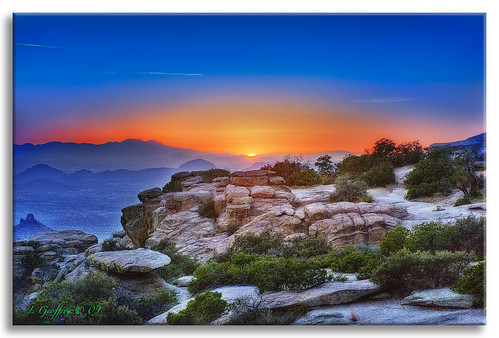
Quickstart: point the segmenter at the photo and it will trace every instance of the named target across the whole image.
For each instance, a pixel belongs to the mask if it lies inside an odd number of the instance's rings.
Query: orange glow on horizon
[[[98,144],[129,139],[155,140],[171,146],[214,152],[226,152],[254,157],[258,154],[279,153],[294,153],[301,154],[325,151],[342,150],[361,153],[372,146],[376,140],[386,137],[398,142],[418,140],[425,146],[435,142],[447,141],[459,139],[463,132],[464,127],[457,122],[455,127],[447,120],[430,125],[423,119],[400,117],[384,119],[366,112],[355,112],[341,107],[333,108],[302,102],[221,102],[186,105],[167,109],[163,108],[148,109],[138,112],[127,112],[104,118],[89,118],[81,117],[79,121],[67,121],[43,132],[37,131],[37,143],[44,143],[54,141]],[[482,132],[482,126],[475,126],[476,134]]]

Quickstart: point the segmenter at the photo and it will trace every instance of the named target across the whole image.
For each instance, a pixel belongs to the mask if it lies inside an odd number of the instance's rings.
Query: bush
[[[51,282],[46,284],[38,296],[29,306],[27,311],[17,311],[14,315],[14,323],[27,325],[54,324],[83,325],[138,324],[142,321],[136,311],[120,303],[119,298],[119,290],[117,282],[113,278],[101,273],[96,273],[77,280],[73,284],[66,281],[60,282]],[[40,309],[56,309],[60,306],[67,310],[73,310],[68,313],[51,314],[47,313],[42,316],[43,312],[39,312]],[[77,307],[83,311],[74,311]],[[34,309],[30,314],[29,308]]]
[[[172,290],[165,290],[152,295],[148,295],[141,298],[140,303],[136,310],[141,317],[147,319],[152,318],[166,311],[175,305],[178,304],[178,300],[176,296],[176,292]]]
[[[380,244],[380,254],[384,256],[389,256],[394,253],[399,251],[404,248],[406,241],[407,237],[412,233],[407,229],[403,227],[399,226],[393,230],[389,231],[387,235],[382,240]]]
[[[180,192],[183,190],[182,186],[180,181],[174,181],[172,180],[163,187],[162,190],[163,193]]]
[[[251,232],[237,237],[231,246],[224,255],[220,255],[215,258],[218,262],[228,261],[234,254],[238,253],[253,254],[278,256],[282,252],[284,243],[283,236],[281,233],[273,231],[272,229],[266,229],[259,234],[256,234]]]
[[[301,237],[292,239],[290,242],[285,242],[280,250],[279,255],[288,258],[294,256],[301,258],[307,259],[312,257],[324,255],[332,250],[331,246],[324,237],[314,237],[300,238]]]
[[[102,242],[102,251],[118,251],[122,250],[119,245],[117,241],[115,239],[109,238],[111,239],[107,239]]]
[[[391,183],[395,183],[395,178],[394,167],[392,163],[388,162],[383,162],[378,164],[362,174],[360,177],[360,179],[366,182],[370,186],[376,187],[379,186],[384,186]]]
[[[472,203],[472,197],[469,195],[465,196],[464,196],[457,199],[454,205],[455,207],[463,205],[470,204]]]
[[[212,182],[214,178],[221,177],[227,177],[231,174],[228,170],[220,169],[210,169],[208,170],[200,172],[203,179],[203,181],[208,183]],[[192,172],[195,173],[197,172]]]
[[[276,162],[272,165],[267,165],[261,168],[264,170],[269,170],[273,171],[277,173],[277,175],[282,176],[285,180],[287,185],[294,186],[309,186],[319,184],[323,181],[321,175],[314,170],[308,167],[308,165],[302,163],[302,159],[298,157],[294,158],[288,157],[282,161]]]
[[[256,299],[246,300],[238,300],[230,305],[230,319],[227,325],[288,325],[292,323],[297,319],[303,316],[310,311],[310,307],[304,304],[301,304],[291,309],[269,309],[261,306],[262,302],[261,297]]]
[[[188,303],[186,308],[176,313],[168,312],[167,319],[167,323],[170,325],[204,325],[209,323],[218,318],[225,313],[228,304],[225,300],[221,299],[222,293],[207,291],[198,295]]]
[[[327,280],[326,272],[320,269],[316,264],[304,260],[300,260],[295,257],[288,258],[249,254],[239,252],[231,256],[230,260],[222,263],[211,262],[197,268],[193,275],[197,278],[193,280],[188,285],[190,292],[198,292],[211,287],[225,285],[257,285],[261,292],[270,290],[274,291],[285,290],[299,290],[320,284]]]
[[[469,217],[457,219],[455,223],[451,228],[452,238],[451,240],[452,244],[451,250],[455,251],[474,252],[479,260],[483,260],[485,257],[485,217],[467,216]]]
[[[167,239],[163,239],[158,245],[152,248],[154,250],[159,251],[167,255],[171,258],[172,262],[168,265],[161,268],[155,270],[155,273],[166,281],[170,282],[177,278],[182,276],[191,275],[195,271],[199,264],[196,260],[186,255],[178,253],[178,249],[176,248],[175,244]]]
[[[342,175],[336,179],[335,183],[336,191],[330,195],[330,201],[333,202],[347,201],[350,202],[372,201],[372,199],[367,193],[367,183],[353,180],[351,180],[348,176]]]
[[[453,284],[458,279],[460,274],[469,262],[474,259],[474,255],[462,252],[437,251],[434,255],[429,252],[413,252],[403,249],[389,256],[383,264],[377,269],[373,273],[371,280],[385,290],[396,293],[405,295],[414,290],[445,287]]]
[[[413,227],[411,235],[406,240],[405,247],[410,251],[429,251],[433,253],[436,251],[447,250],[452,250],[452,244],[453,230],[451,226],[433,221],[428,222],[424,222]]]
[[[476,265],[465,269],[461,277],[451,286],[451,290],[463,294],[470,294],[474,296],[473,307],[485,307],[485,263],[481,262]]]
[[[336,251],[335,255],[338,259],[329,266],[334,270],[346,273],[352,273],[357,272],[359,280],[369,278],[375,269],[382,264],[382,259],[379,253],[367,248],[360,249],[350,245]]]
[[[214,220],[218,217],[218,213],[216,212],[215,207],[214,199],[215,198],[211,197],[209,199],[203,200],[199,203],[198,210],[198,214],[203,217],[209,218]]]

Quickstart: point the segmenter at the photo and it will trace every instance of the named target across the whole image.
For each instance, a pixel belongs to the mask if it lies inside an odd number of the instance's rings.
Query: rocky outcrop
[[[292,190],[284,185],[285,181],[270,170],[255,170],[243,172],[233,172],[230,176],[216,177],[208,183],[206,172],[183,172],[173,175],[171,179],[181,184],[183,191],[159,195],[158,187],[139,193],[142,203],[123,209],[122,224],[129,239],[135,247],[144,247],[153,248],[164,239],[174,242],[181,252],[204,262],[216,254],[225,252],[235,238],[249,232],[259,232],[270,228],[287,236],[297,234],[314,237],[323,235],[330,243],[338,247],[350,244],[378,244],[388,231],[401,223],[401,219],[407,216],[406,208],[380,203],[352,203],[346,202],[328,203],[329,194],[334,191],[334,186],[323,186]],[[214,219],[201,216],[198,211],[199,206],[210,202],[214,207],[214,212],[219,216]]]
[[[114,272],[122,274],[131,273],[145,273],[167,265],[171,263],[171,259],[166,255],[157,251],[141,248],[133,250],[98,252],[87,257],[87,262],[91,265],[96,267],[105,272]]]
[[[473,301],[473,295],[459,294],[447,288],[442,288],[440,289],[428,289],[415,291],[411,293],[411,295],[405,298],[401,302],[402,305],[409,305],[429,307],[450,308],[468,309],[472,307]]]

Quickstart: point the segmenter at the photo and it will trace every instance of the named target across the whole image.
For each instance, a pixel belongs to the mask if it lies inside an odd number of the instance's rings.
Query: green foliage
[[[333,175],[335,170],[335,166],[331,159],[333,158],[329,155],[327,154],[318,158],[316,162],[315,161],[315,165],[318,169],[319,173],[325,176],[331,176]]]
[[[283,257],[288,258],[293,256],[297,256],[299,258],[307,259],[313,257],[324,255],[332,250],[331,246],[324,237],[312,237],[302,238],[298,237],[293,239],[289,242],[284,242],[280,250],[279,255]]]
[[[216,256],[216,260],[220,262],[227,261],[236,253],[268,255],[273,255],[277,256],[283,249],[284,238],[282,234],[278,232],[272,231],[272,229],[266,229],[259,234],[256,234],[251,232],[237,237],[234,242],[224,255]]]
[[[479,259],[483,259],[485,254],[485,217],[477,217],[470,215],[468,217],[457,219],[455,224],[443,224],[435,221],[422,223],[413,227],[412,232],[406,239],[405,246],[409,251],[429,251],[434,252],[438,250],[460,251],[473,252]]]
[[[211,197],[207,199],[200,201],[200,202],[198,206],[198,213],[200,216],[209,218],[214,220],[218,217],[218,213],[216,212],[215,207],[214,199],[215,198]]]
[[[278,310],[280,309],[269,309],[261,306],[261,299],[247,301],[239,300],[230,305],[230,312],[231,316],[228,325],[288,325],[292,323],[297,319],[301,317],[310,311],[310,307],[305,304],[300,304],[290,309]]]
[[[416,164],[414,168],[406,177],[405,183],[408,188],[407,199],[431,196],[435,193],[439,192],[445,194],[450,193],[453,187],[451,178],[455,171],[452,158],[452,153],[450,149],[443,147],[435,150],[427,154],[427,156]]]
[[[166,281],[170,282],[177,278],[182,276],[191,275],[195,271],[199,264],[196,260],[186,255],[179,253],[174,243],[167,239],[163,239],[158,245],[152,248],[154,250],[159,251],[167,255],[171,258],[172,262],[170,264],[163,267],[155,270],[155,273]]]
[[[466,195],[468,196],[465,196],[458,198],[454,204],[455,207],[458,206],[470,204],[472,203],[472,199],[470,195]]]
[[[364,182],[356,181],[351,179],[346,175],[341,175],[337,177],[335,183],[336,191],[330,195],[330,201],[333,202],[347,201],[350,202],[360,202],[364,201],[367,202],[371,201],[372,203],[372,199],[367,193],[367,184]]]
[[[27,311],[19,311],[14,314],[14,323],[28,325],[53,324],[86,325],[139,324],[141,320],[136,311],[120,303],[119,298],[119,291],[117,282],[112,278],[102,273],[97,273],[77,280],[73,283],[69,283],[68,281],[47,283],[38,296],[29,306]],[[70,310],[70,312],[57,314],[53,313],[48,313],[44,314],[43,310],[57,309],[59,307],[66,310]],[[77,306],[82,311],[76,311]],[[34,310],[30,313],[29,308]]]
[[[474,259],[474,255],[469,253],[459,252],[438,251],[433,254],[427,251],[423,252],[419,251],[413,252],[403,249],[386,258],[386,262],[376,269],[370,279],[382,288],[391,292],[402,294],[407,294],[414,290],[445,287],[453,284],[458,279],[460,274],[469,262]]]
[[[376,165],[367,171],[360,175],[360,179],[366,182],[370,186],[384,186],[391,183],[395,183],[395,178],[394,167],[392,163],[385,161],[387,162],[382,162]]]
[[[166,311],[170,308],[179,303],[176,296],[176,292],[172,290],[165,290],[152,295],[148,295],[141,298],[140,303],[135,308],[139,315],[143,318],[152,318]]]
[[[118,251],[122,250],[118,243],[115,239],[109,238],[111,239],[107,239],[102,242],[102,251]]]
[[[404,248],[406,241],[407,237],[412,233],[407,229],[403,227],[399,226],[393,230],[389,231],[387,235],[382,240],[380,244],[380,254],[384,256],[389,256],[394,253],[399,251]]]
[[[230,174],[230,172],[226,170],[222,169],[210,169],[208,170],[200,172],[204,182],[212,182],[214,178],[221,177],[228,177]]]
[[[168,313],[167,318],[167,323],[170,325],[204,325],[209,323],[218,318],[225,313],[228,304],[225,300],[221,299],[222,293],[207,291],[198,295],[188,303],[186,308],[176,313]]]
[[[462,276],[451,286],[451,290],[463,294],[470,294],[474,296],[473,306],[478,307],[485,307],[485,262],[481,262],[471,267],[467,268],[463,271]]]
[[[302,163],[302,159],[298,157],[293,158],[291,157],[287,157],[282,161],[276,162],[272,165],[267,165],[261,168],[264,170],[269,170],[273,171],[277,173],[277,175],[282,176],[285,180],[287,185],[294,186],[309,186],[319,184],[322,182],[322,176],[314,170],[310,168],[305,164]]]
[[[247,284],[258,286],[261,292],[271,290],[275,291],[282,290],[299,290],[320,284],[327,280],[326,272],[322,270],[314,263],[298,259],[295,257],[288,258],[265,255],[247,254],[240,252],[231,256],[229,261],[219,263],[215,262],[211,262],[197,268],[193,275],[197,278],[190,282],[188,287],[191,292],[198,292],[213,286]]]
[[[179,192],[183,191],[182,186],[180,181],[172,180],[163,187],[162,190],[163,193]]]
[[[435,221],[431,221],[429,222],[424,222],[413,227],[411,235],[406,240],[405,247],[410,251],[429,251],[433,253],[438,250],[452,250],[452,227]]]

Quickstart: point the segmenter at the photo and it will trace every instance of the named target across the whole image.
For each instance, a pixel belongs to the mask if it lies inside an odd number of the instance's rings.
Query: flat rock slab
[[[313,307],[349,303],[365,296],[373,294],[379,291],[379,286],[367,280],[360,281],[332,282],[327,282],[317,287],[311,288],[301,292],[288,291],[270,292],[263,293],[262,307],[273,309],[293,307],[298,305],[303,304]]]
[[[355,303],[322,308],[313,310],[309,312],[294,322],[293,325],[484,325],[486,321],[485,313],[484,309],[439,309],[401,305],[399,301],[393,300],[387,301],[375,301]]]
[[[248,300],[253,299],[257,297],[259,293],[257,287],[253,286],[226,286],[211,290],[213,292],[218,292],[222,293],[222,299],[228,302],[229,304],[234,302],[237,300]],[[195,298],[191,298],[173,307],[167,311],[145,322],[145,325],[167,325],[166,319],[169,312],[177,313],[187,307],[188,302]]]
[[[159,252],[148,249],[140,248],[134,250],[114,251],[98,252],[87,257],[88,263],[99,268],[100,270],[108,272],[108,271],[120,273],[145,273],[172,263],[170,257]]]
[[[415,291],[409,296],[405,298],[401,301],[401,304],[406,305],[410,305],[430,307],[455,308],[468,309],[472,307],[473,299],[473,295],[461,294],[457,293],[447,288],[443,288],[439,289],[428,289]]]

